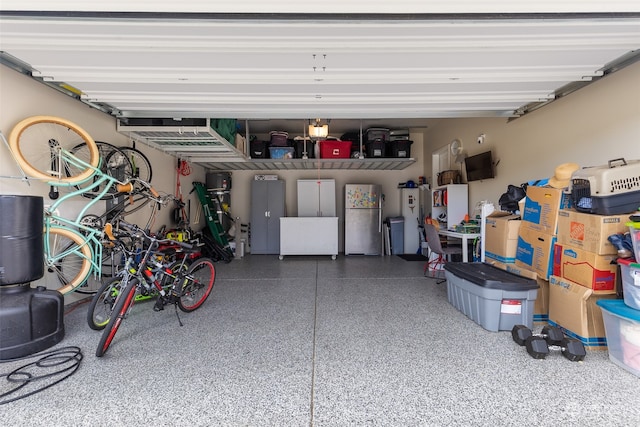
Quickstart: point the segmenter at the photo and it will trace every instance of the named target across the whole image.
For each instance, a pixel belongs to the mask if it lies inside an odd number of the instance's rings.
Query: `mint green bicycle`
[[[63,294],[73,292],[85,284],[90,277],[97,277],[101,271],[103,243],[107,242],[103,228],[95,227],[83,220],[92,206],[114,189],[119,194],[130,194],[136,185],[148,188],[149,197],[160,203],[165,203],[147,182],[137,179],[121,181],[101,171],[100,164],[102,160],[96,144],[90,135],[77,125],[65,119],[51,116],[33,116],[19,122],[12,130],[9,137],[9,147],[16,161],[26,176],[45,182],[51,187],[69,189],[44,210],[44,235],[45,283],[48,289],[56,289]],[[69,219],[60,214],[62,205],[75,197],[91,192],[92,196],[75,217]],[[73,148],[85,143],[85,148],[80,152],[72,153]]]

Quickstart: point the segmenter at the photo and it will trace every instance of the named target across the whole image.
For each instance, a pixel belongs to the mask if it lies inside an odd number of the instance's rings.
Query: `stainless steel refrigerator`
[[[345,187],[345,255],[355,254],[368,255],[382,255],[382,197],[380,185],[370,184],[347,184]]]

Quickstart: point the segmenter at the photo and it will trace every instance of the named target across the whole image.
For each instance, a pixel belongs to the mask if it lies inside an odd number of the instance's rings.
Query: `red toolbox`
[[[319,142],[320,146],[320,158],[350,158],[352,141],[328,140],[324,140]]]

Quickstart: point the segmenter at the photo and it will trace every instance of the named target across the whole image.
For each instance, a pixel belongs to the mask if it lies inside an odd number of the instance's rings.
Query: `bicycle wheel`
[[[74,123],[61,118],[50,116],[33,116],[19,122],[12,130],[9,137],[9,145],[19,165],[27,175],[45,180],[71,184],[85,181],[93,175],[100,162],[100,157],[98,149],[94,141],[88,133]],[[87,162],[91,167],[84,167],[78,164],[74,164],[68,157],[60,154],[59,148],[69,151],[75,146],[82,143],[87,143]]]
[[[104,174],[123,182],[129,180],[133,174],[132,166],[127,155],[117,147],[111,144],[100,141],[94,141],[97,147],[101,158],[100,171]],[[102,199],[108,199],[113,197],[117,192],[116,186],[107,180],[99,185],[94,187],[89,191],[82,194],[83,197],[92,198],[97,197],[97,194],[104,190],[106,185],[111,185],[106,194],[102,196]],[[85,143],[81,143],[71,149],[72,154],[87,163],[90,153],[89,145]]]
[[[109,281],[105,281],[92,299],[87,312],[87,321],[91,329],[96,330],[101,330],[105,328],[111,318],[111,314],[118,296],[122,289],[122,277],[115,277]]]
[[[126,286],[117,298],[110,318],[107,325],[104,329],[96,351],[96,356],[99,357],[103,356],[107,351],[112,341],[122,322],[133,304],[138,284],[138,279],[134,277]]]
[[[215,280],[215,268],[214,263],[211,259],[205,258],[199,258],[192,263],[188,270],[183,283],[183,288],[177,303],[179,308],[184,312],[190,312],[199,308],[206,300],[210,294],[213,288]]]
[[[45,265],[43,278],[47,288],[55,289],[64,295],[75,290],[85,282],[91,271],[92,251],[85,239],[75,231],[60,227],[52,227],[44,231],[45,245],[44,261]]]
[[[132,177],[140,179],[148,183],[152,182],[151,181],[152,175],[152,169],[151,164],[147,157],[140,151],[134,148],[128,147],[120,147],[120,150],[125,153],[128,159],[132,166]]]

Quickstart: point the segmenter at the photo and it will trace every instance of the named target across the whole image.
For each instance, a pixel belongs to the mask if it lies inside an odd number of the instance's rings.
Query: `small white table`
[[[468,262],[468,246],[470,240],[473,244],[474,239],[480,236],[480,233],[467,233],[451,231],[451,230],[440,229],[438,232],[439,235],[452,238],[457,238],[462,240],[462,262]]]

